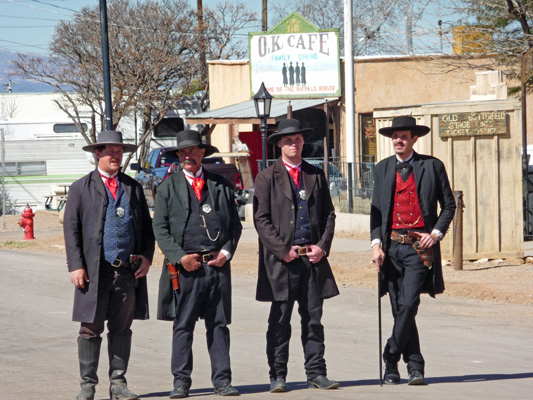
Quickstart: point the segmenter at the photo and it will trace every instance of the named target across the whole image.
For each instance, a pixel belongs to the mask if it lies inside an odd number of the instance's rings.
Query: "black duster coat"
[[[92,323],[95,315],[97,301],[100,261],[103,256],[103,232],[108,199],[104,183],[97,169],[73,183],[70,187],[66,204],[63,223],[67,260],[68,270],[72,271],[82,268],[86,269],[90,282],[86,284],[84,289],[76,288],[75,292],[73,314],[73,321]],[[120,183],[129,201],[133,221],[135,240],[134,254],[146,256],[151,261],[153,257],[155,243],[148,206],[141,185],[129,176],[119,173],[119,179]],[[149,319],[149,314],[146,278],[139,279],[139,284],[136,289],[136,300],[135,319]]]
[[[189,217],[190,199],[187,185],[189,185],[183,171],[178,171],[165,180],[158,188],[156,197],[153,224],[154,233],[159,247],[169,262],[176,265],[186,253],[183,249],[184,238],[183,234]],[[204,169],[204,177],[210,196],[213,201],[212,208],[219,221],[221,248],[234,255],[241,235],[242,227],[235,204],[234,191],[232,185],[223,177],[217,174],[210,173]],[[171,320],[175,318],[176,304],[168,267],[166,262],[163,266],[159,284],[159,290],[157,318],[161,320]],[[231,323],[231,284],[230,261],[228,260],[220,269],[221,276],[220,281],[224,311],[227,323]]]
[[[287,265],[282,259],[289,252],[294,239],[294,232],[296,213],[290,179],[281,157],[275,164],[258,174],[256,178],[253,207],[254,207],[254,224],[259,236],[259,266],[256,299],[260,301],[287,301],[289,297],[289,277]],[[311,237],[312,243],[317,245],[329,254],[334,234],[335,220],[335,213],[326,179],[322,170],[303,161],[301,167],[311,227]],[[314,264],[316,270],[320,296],[324,299],[336,296],[339,292],[330,266],[327,257],[323,257],[320,262]]]
[[[434,228],[445,234],[453,218],[456,207],[455,201],[444,165],[439,159],[429,156],[419,154],[415,152],[414,156],[413,171],[417,193],[426,231],[430,233]],[[391,232],[393,203],[395,190],[397,157],[394,155],[379,162],[374,169],[374,189],[371,210],[370,228],[371,232],[371,240],[381,239],[383,251],[387,254],[391,241],[390,236]],[[438,242],[434,247],[434,257],[433,266],[430,270],[423,291],[433,296],[444,291],[444,285],[441,262],[440,244]],[[391,266],[389,260],[386,256],[382,270],[386,276],[387,271]],[[382,296],[387,290],[387,284],[381,284]],[[441,211],[437,213],[439,205]]]

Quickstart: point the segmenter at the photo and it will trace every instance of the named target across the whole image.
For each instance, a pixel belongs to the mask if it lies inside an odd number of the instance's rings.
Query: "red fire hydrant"
[[[26,207],[27,208],[25,208],[21,218],[18,222],[19,226],[23,229],[25,233],[24,240],[28,240],[35,239],[34,234],[33,223],[33,219],[35,215],[29,205],[28,203]]]

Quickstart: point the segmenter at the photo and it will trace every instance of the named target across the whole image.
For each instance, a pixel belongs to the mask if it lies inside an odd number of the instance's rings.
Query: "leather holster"
[[[424,265],[430,269],[432,268],[433,261],[434,257],[434,251],[433,247],[428,248],[424,249],[420,248],[420,244],[418,240],[420,238],[420,234],[416,232],[411,232],[411,231],[407,234],[415,241],[412,245],[414,249],[415,249]]]

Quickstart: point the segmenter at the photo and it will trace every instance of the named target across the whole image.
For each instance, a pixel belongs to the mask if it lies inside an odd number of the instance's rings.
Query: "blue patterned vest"
[[[128,257],[133,253],[135,245],[134,230],[132,217],[129,202],[126,194],[119,183],[117,193],[117,199],[115,200],[106,186],[106,191],[108,199],[108,204],[105,217],[103,241],[104,259],[112,264],[118,257],[124,262],[128,261]]]
[[[293,193],[293,198],[296,208],[296,219],[293,244],[298,245],[308,244],[311,243],[311,235],[309,214],[306,200],[301,198],[305,196],[300,196],[300,191],[306,192],[305,191],[303,180],[303,174],[300,174],[300,190],[296,185],[293,179],[289,176]]]

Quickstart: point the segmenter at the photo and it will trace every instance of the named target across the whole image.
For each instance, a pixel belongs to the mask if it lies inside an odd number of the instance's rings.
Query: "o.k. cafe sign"
[[[490,111],[488,112],[450,113],[451,114],[439,114],[439,133],[440,137],[480,136],[491,135],[504,135],[508,133],[508,128],[506,112],[502,111]]]
[[[277,25],[267,32],[249,33],[250,75],[250,90],[252,98],[263,82],[270,94],[276,98],[287,98],[336,97],[341,96],[340,75],[339,40],[339,29],[319,29],[300,15],[293,12]]]

